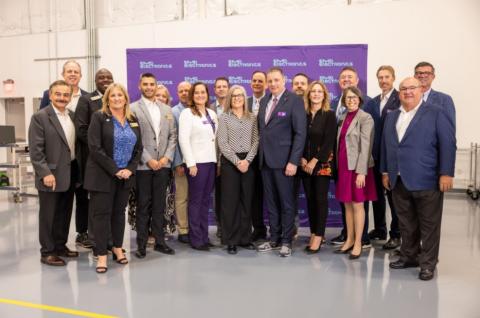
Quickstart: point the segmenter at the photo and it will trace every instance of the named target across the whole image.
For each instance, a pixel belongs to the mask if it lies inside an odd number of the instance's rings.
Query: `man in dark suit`
[[[444,110],[451,123],[453,124],[454,128],[456,127],[455,108],[453,100],[450,95],[437,91],[433,90],[431,87],[432,83],[435,78],[435,68],[431,63],[427,62],[420,62],[415,66],[414,73],[414,77],[420,81],[422,89],[422,99],[429,104],[438,106]]]
[[[141,98],[130,106],[139,123],[143,147],[142,157],[136,171],[136,179],[137,209],[136,213],[137,237],[137,251],[135,255],[139,258],[145,258],[150,222],[151,218],[152,234],[155,238],[155,250],[165,254],[172,255],[176,252],[165,243],[164,222],[164,214],[166,203],[166,192],[171,178],[171,164],[174,158],[177,139],[177,130],[171,108],[167,105],[155,101],[155,94],[157,87],[156,77],[150,73],[143,73],[140,78],[139,87],[141,94]]]
[[[372,201],[375,228],[369,232],[369,238],[375,240],[386,240],[387,235],[386,218],[386,208],[385,191],[382,184],[382,176],[380,170],[380,149],[383,125],[386,115],[400,107],[400,101],[398,96],[398,92],[393,86],[395,79],[395,72],[392,66],[386,65],[381,65],[376,74],[380,88],[382,93],[371,100],[363,109],[373,117],[375,127],[374,132],[375,132],[372,153],[375,163],[374,169],[375,183],[377,191],[377,201]],[[391,191],[387,190],[386,193],[391,213],[390,239],[383,245],[383,249],[394,249],[400,246],[400,232],[398,226],[398,219],[392,199]],[[365,209],[368,218],[368,204]]]
[[[382,181],[385,188],[392,190],[394,203],[397,210],[402,240],[399,260],[390,263],[390,268],[397,269],[420,266],[419,279],[424,280],[433,279],[439,252],[440,234],[444,192],[452,189],[455,164],[456,142],[454,128],[445,112],[438,106],[429,104],[422,100],[422,89],[419,81],[414,78],[407,78],[399,84],[401,107],[387,115],[384,126],[381,149],[382,153],[381,160]]]
[[[80,180],[83,188],[83,182],[85,175],[86,162],[89,154],[88,143],[88,130],[93,113],[101,109],[102,105],[102,97],[109,85],[113,83],[113,74],[108,70],[102,67],[95,75],[96,90],[94,92],[81,96],[78,102],[75,113],[75,124],[77,140],[77,159],[80,169]],[[77,209],[75,218],[76,222],[77,239],[76,240],[77,245],[87,248],[92,248],[94,239],[92,228],[92,216],[89,216],[88,210],[88,198],[86,204],[86,209]]]
[[[349,87],[358,87],[359,79],[357,71],[353,67],[347,66],[340,71],[338,81],[339,86],[342,92],[345,89]],[[336,113],[337,121],[347,110],[346,106],[341,103],[342,97],[342,93],[338,98],[334,98],[331,103],[331,109]],[[345,216],[345,210],[344,206],[341,202],[340,204],[342,212],[342,219],[344,226],[340,234],[336,237],[331,240],[331,244],[339,245],[343,245],[345,241],[346,237]],[[365,221],[363,229],[362,240],[362,248],[370,248],[371,244],[370,239],[368,235],[368,229],[369,225],[368,221],[368,217],[365,217]],[[370,102],[371,98],[365,94],[362,97],[364,101],[362,107],[366,105]],[[367,200],[364,205],[365,205],[365,211],[368,212],[368,207],[369,203]]]
[[[80,64],[74,60],[69,60],[64,63],[62,70],[62,76],[65,82],[71,86],[73,90],[72,97],[69,104],[67,108],[74,112],[76,108],[80,96],[88,94],[88,92],[84,91],[79,87],[79,83],[82,77],[81,68]],[[50,105],[49,90],[45,90],[40,104],[40,109],[44,108]]]
[[[267,72],[267,83],[271,94],[262,99],[258,115],[259,135],[260,135],[258,156],[264,187],[265,198],[269,212],[270,230],[270,242],[266,242],[258,246],[258,251],[267,251],[280,248],[279,256],[286,257],[291,256],[295,214],[294,207],[294,177],[302,155],[306,137],[306,115],[303,105],[303,100],[295,94],[290,92],[285,89],[286,80],[282,69],[274,67]]]
[[[79,88],[79,83],[82,77],[81,68],[80,64],[74,60],[69,60],[64,63],[62,71],[62,76],[65,82],[72,87],[72,95],[70,101],[66,107],[66,108],[75,113],[81,96],[88,94],[87,92]],[[76,214],[76,223],[79,215],[82,220],[88,214],[88,192],[84,190],[82,185],[78,184],[75,188],[76,206],[75,213]],[[83,232],[78,232],[79,229],[83,231],[83,225],[81,220],[79,226],[76,224],[78,235],[77,233],[76,244],[83,247],[88,248],[92,248],[92,243],[88,240],[88,236]],[[40,106],[40,109],[47,107],[50,103],[49,94],[49,90],[45,90]]]
[[[33,115],[31,121],[29,129],[29,145],[31,161],[35,172],[35,185],[39,194],[39,236],[41,248],[41,263],[53,266],[64,266],[65,262],[61,257],[78,257],[78,252],[69,250],[66,245],[68,238],[73,201],[74,188],[78,173],[78,169],[75,158],[75,129],[73,121],[73,113],[66,108],[71,99],[72,89],[66,81],[56,81],[49,86],[51,104]]]
[[[261,240],[266,240],[267,236],[267,229],[264,222],[263,199],[263,184],[261,174],[258,163],[258,154],[252,162],[252,166],[255,172],[255,185],[252,203],[252,226],[253,224],[252,243]],[[252,96],[248,97],[247,101],[249,110],[251,112],[257,116],[260,106],[261,100],[265,97],[266,87],[266,73],[259,70],[257,70],[252,73],[251,82]]]
[[[230,85],[229,80],[225,77],[219,77],[215,79],[214,86],[215,101],[208,106],[215,111],[219,119],[225,108],[226,99]],[[217,164],[217,171],[215,181],[215,215],[217,226],[217,231],[216,236],[220,239],[222,235],[220,207],[221,188],[220,177],[220,168]]]

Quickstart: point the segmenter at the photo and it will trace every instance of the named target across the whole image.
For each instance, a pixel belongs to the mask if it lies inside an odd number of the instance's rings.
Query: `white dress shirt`
[[[431,88],[429,89],[425,92],[423,94],[423,101],[425,101],[425,103],[428,99],[429,95],[431,91]]]
[[[71,101],[67,104],[66,108],[67,108],[73,112],[77,111],[76,110],[77,105],[80,97],[81,97],[81,92],[80,87],[77,92],[72,94]]]
[[[382,98],[380,102],[380,114],[381,114],[384,108],[394,89],[393,87],[388,93],[384,95],[382,93],[381,98]]]
[[[401,142],[405,134],[405,133],[419,108],[423,101],[419,101],[421,102],[413,109],[407,112],[402,105],[400,108],[400,114],[397,121],[396,126],[397,133],[399,142]]]
[[[67,109],[63,112],[60,111],[52,104],[54,110],[61,125],[67,141],[69,148],[70,148],[71,160],[75,160],[75,127],[73,122],[71,118],[68,113]]]
[[[142,96],[142,100],[146,106],[151,118],[156,137],[157,137],[157,141],[159,140],[160,126],[161,118],[161,114],[159,106],[154,102],[147,99]]]
[[[252,97],[252,112],[256,117],[258,114],[258,113],[260,105],[260,100],[266,95],[264,94],[260,98],[256,98],[253,94]]]

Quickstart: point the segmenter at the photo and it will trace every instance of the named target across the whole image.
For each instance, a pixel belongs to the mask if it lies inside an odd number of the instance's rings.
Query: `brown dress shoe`
[[[57,256],[60,256],[70,258],[74,258],[79,256],[79,253],[77,251],[73,251],[65,247],[65,249],[63,250],[57,251]]]
[[[57,256],[53,255],[48,255],[50,256],[42,256],[41,259],[41,263],[52,266],[64,266],[66,265],[64,260]]]

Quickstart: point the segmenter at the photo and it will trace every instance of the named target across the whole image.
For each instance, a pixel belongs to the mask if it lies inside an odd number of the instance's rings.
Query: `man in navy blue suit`
[[[450,119],[441,107],[424,102],[422,98],[422,88],[420,82],[414,78],[407,78],[399,84],[401,107],[387,115],[384,126],[381,149],[382,153],[381,158],[382,183],[386,189],[392,190],[394,203],[397,210],[402,240],[400,251],[400,258],[389,265],[393,269],[400,269],[420,266],[419,279],[428,281],[434,277],[434,273],[438,260],[444,192],[452,189],[455,164],[456,142],[455,131]]]
[[[450,95],[437,91],[433,90],[431,87],[432,83],[435,78],[435,68],[431,63],[427,62],[420,62],[415,66],[414,73],[414,77],[419,80],[422,88],[422,95],[423,101],[427,102],[432,105],[436,105],[444,110],[449,120],[455,128],[456,124],[455,108],[453,100]]]
[[[270,93],[261,100],[258,116],[259,136],[259,150],[258,154],[264,189],[265,198],[269,212],[270,230],[270,242],[266,242],[258,246],[258,251],[263,252],[280,248],[279,255],[283,257],[291,256],[295,213],[294,208],[295,204],[294,197],[294,178],[302,155],[306,137],[306,114],[303,104],[303,100],[297,95],[286,90],[285,86],[286,80],[282,69],[274,67],[267,72],[267,83]]]
[[[389,65],[381,65],[376,74],[379,86],[382,93],[371,100],[363,109],[372,116],[375,126],[375,132],[372,153],[375,163],[373,170],[374,172],[378,200],[372,202],[374,218],[374,229],[368,233],[370,240],[385,240],[387,236],[386,217],[386,208],[385,191],[382,185],[382,176],[380,172],[380,149],[383,126],[386,115],[400,107],[400,102],[398,92],[393,86],[395,79],[395,71],[393,67]],[[398,226],[398,219],[392,199],[391,191],[386,191],[387,196],[392,218],[390,228],[390,239],[383,245],[383,249],[394,249],[400,246],[400,232]],[[366,214],[368,217],[368,208],[366,208]]]
[[[357,71],[353,67],[347,66],[340,71],[338,81],[339,86],[343,93],[343,90],[349,87],[358,87],[359,79]],[[331,240],[331,244],[340,245],[344,243],[346,238],[345,213],[345,209],[343,203],[340,203],[341,208],[342,212],[342,220],[344,227],[339,235]],[[331,103],[331,109],[336,113],[337,121],[347,110],[346,106],[341,104],[342,96],[341,94],[338,98],[334,98]],[[362,237],[362,248],[370,248],[371,244],[370,239],[368,235],[368,217],[365,217],[365,219]],[[372,99],[365,94],[362,97],[364,101],[362,107],[366,106],[370,101]],[[365,207],[366,215],[368,215],[368,210],[369,202],[365,201]]]

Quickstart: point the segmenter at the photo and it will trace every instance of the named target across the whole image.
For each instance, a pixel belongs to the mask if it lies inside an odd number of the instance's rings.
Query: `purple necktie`
[[[272,114],[274,110],[277,105],[278,101],[277,97],[274,97],[272,103],[270,110],[265,118],[265,123],[266,125],[269,121]]]

